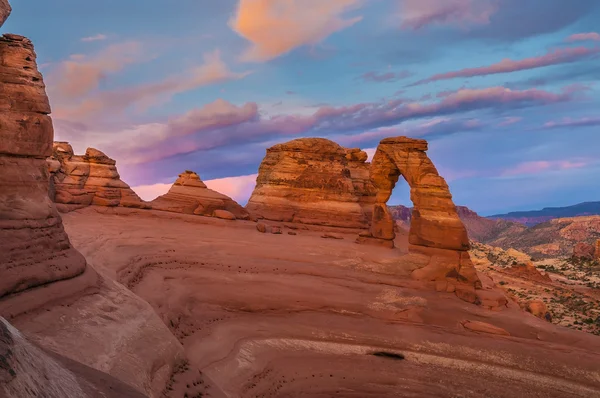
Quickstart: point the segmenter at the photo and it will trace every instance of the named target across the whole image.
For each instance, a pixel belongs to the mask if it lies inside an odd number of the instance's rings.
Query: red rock
[[[263,223],[257,223],[256,228],[259,232],[264,233],[267,231],[267,226]]]
[[[215,210],[213,213],[213,217],[214,217],[227,220],[236,220],[236,216],[230,212],[225,210]]]
[[[216,210],[224,210],[229,212],[239,219],[249,219],[249,213],[241,206],[229,197],[213,190],[207,188],[197,173],[188,170],[181,174],[167,193],[150,202],[152,209],[179,213],[212,216]]]
[[[579,243],[574,246],[572,258],[593,260],[595,258],[597,249],[594,245],[590,245],[585,243]]]
[[[550,322],[552,321],[552,317],[546,305],[543,301],[539,300],[534,300],[526,303],[525,308],[530,313],[539,318],[546,320]]]
[[[293,231],[288,231],[288,235],[293,235],[293,236],[297,235],[297,233]]]
[[[553,281],[548,274],[542,274],[535,266],[530,260],[527,264],[522,264],[518,265],[505,269],[506,274],[507,273],[521,278],[548,283]]]
[[[52,178],[51,182],[54,192],[53,200],[57,203],[64,205],[64,209],[75,209],[91,205],[114,207],[118,206],[140,208],[149,208],[149,205],[142,201],[128,185],[122,181],[116,167],[116,162],[99,150],[92,148],[88,148],[83,156],[74,155],[71,145],[65,142],[54,142],[52,157],[48,159],[48,165]],[[60,162],[60,168],[56,168],[56,162]]]
[[[0,27],[1,27],[11,13],[11,7],[7,0],[0,0]]]
[[[333,239],[340,240],[344,239],[341,235],[330,233],[325,233],[320,237],[327,239]]]
[[[596,260],[600,260],[600,240],[599,238],[596,242],[595,247],[594,257]]]
[[[272,226],[271,229],[271,233],[274,234],[282,234],[282,230],[281,227],[277,226]]]
[[[504,329],[495,326],[491,324],[479,321],[473,321],[467,320],[461,324],[467,329],[476,332],[498,335],[506,336],[510,336],[510,333]]]
[[[366,162],[367,154],[359,149],[346,149],[329,140],[320,138],[302,138],[268,148],[266,156],[260,166],[256,186],[246,208],[255,216],[269,220],[317,225],[354,228],[366,228],[369,222],[374,198],[373,188],[369,176],[369,166]]]

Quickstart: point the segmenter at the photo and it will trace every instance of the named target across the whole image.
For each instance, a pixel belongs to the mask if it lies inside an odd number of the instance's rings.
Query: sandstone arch
[[[376,191],[376,196],[369,236],[362,237],[362,241],[368,240],[376,242],[384,246],[393,247],[394,234],[394,221],[388,210],[386,203],[389,199],[398,179],[402,176],[410,186],[410,196],[414,206],[409,236],[409,251],[413,253],[424,254],[431,259],[413,271],[413,276],[418,279],[432,281],[446,281],[457,282],[476,287],[481,285],[468,254],[470,246],[466,229],[458,215],[446,182],[439,174],[433,163],[426,154],[428,147],[427,141],[402,137],[394,137],[381,140],[371,165],[371,179]],[[454,282],[450,289],[456,288]]]

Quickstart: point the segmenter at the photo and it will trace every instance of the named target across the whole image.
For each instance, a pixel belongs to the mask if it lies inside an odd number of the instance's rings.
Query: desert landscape
[[[600,208],[594,201],[575,206],[483,216],[454,202],[453,185],[434,164],[431,143],[414,133],[379,136],[376,148],[363,149],[323,137],[301,135],[276,140],[261,148],[262,158],[245,204],[201,178],[206,170],[182,168],[153,200],[145,200],[123,179],[120,166],[129,160],[98,146],[78,152],[70,142],[56,139],[52,97],[31,39],[6,32],[0,39],[0,397],[280,398],[295,397],[600,397]],[[395,204],[394,191],[408,189],[411,206]],[[0,0],[0,27],[12,12],[7,0]],[[200,113],[200,124],[209,124]]]

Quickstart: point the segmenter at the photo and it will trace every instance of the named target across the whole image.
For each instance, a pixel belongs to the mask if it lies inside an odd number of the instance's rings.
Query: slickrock
[[[255,217],[271,220],[335,227],[356,228],[367,228],[374,199],[374,191],[369,179],[369,166],[366,162],[367,154],[359,149],[347,149],[329,140],[320,138],[302,138],[268,148],[266,155],[260,166],[256,186],[246,207]]]
[[[542,274],[535,266],[531,261],[530,261],[525,264],[521,264],[513,266],[509,268],[505,269],[505,272],[514,276],[531,280],[539,282],[553,282],[548,274]]]
[[[51,182],[51,197],[58,205],[59,210],[66,211],[93,205],[114,207],[118,206],[138,208],[149,208],[149,205],[142,201],[126,183],[122,181],[116,167],[116,161],[110,158],[102,152],[93,148],[88,148],[83,156],[75,155],[71,145],[65,142],[54,142],[52,156],[48,160],[48,167],[52,177]],[[60,167],[56,169],[56,161],[60,162]]]
[[[249,219],[250,215],[246,210],[231,198],[216,191],[210,189],[203,183],[198,174],[192,171],[187,170],[181,174],[167,193],[150,202],[152,209],[179,213],[200,215],[207,216],[214,216],[214,212],[218,210],[224,210],[229,212],[239,219]]]
[[[429,281],[449,280],[456,284],[465,284],[466,288],[456,289],[456,295],[468,301],[477,302],[476,293],[471,294],[470,289],[482,287],[468,252],[470,246],[466,228],[459,217],[447,184],[426,154],[428,147],[427,141],[403,137],[395,137],[382,140],[377,149],[371,167],[371,178],[376,190],[376,198],[370,230],[370,236],[359,236],[357,243],[368,243],[379,241],[392,247],[395,236],[395,222],[386,204],[401,175],[410,187],[411,199],[414,205],[412,212],[409,236],[409,251],[415,258],[415,263],[422,262],[412,273],[415,279]],[[419,261],[418,256],[426,259]]]
[[[472,321],[468,320],[463,322],[462,324],[465,328],[474,332],[484,333],[497,335],[510,336],[509,332],[503,329],[487,323],[479,321]]]
[[[0,77],[1,81],[0,102],[0,219],[0,297],[15,293],[52,282],[70,278],[82,274],[87,266],[82,255],[72,248],[63,227],[61,219],[48,196],[48,175],[46,161],[52,150],[53,125],[49,116],[50,108],[41,74],[37,71],[36,56],[32,44],[28,39],[15,35],[4,35],[0,40]]]
[[[53,128],[43,79],[37,68],[33,44],[24,37],[7,34],[0,38],[0,156],[0,313],[34,342],[67,358],[80,370],[84,368],[81,363],[107,373],[150,396],[156,396],[162,391],[175,362],[182,354],[181,346],[148,304],[121,286],[97,274],[80,253],[73,248],[63,227],[62,220],[49,196],[50,185],[47,159],[53,151]],[[80,385],[84,393],[64,389],[62,394],[53,388],[73,388],[78,384],[62,383],[69,374],[48,363],[36,352],[30,351],[31,364],[22,363],[23,345],[19,344],[12,352],[20,357],[0,356],[0,381],[7,383],[0,388],[8,391],[8,396],[31,397],[33,391],[43,391],[37,396],[85,396],[86,386]],[[14,374],[3,375],[4,359],[13,366]],[[99,153],[91,153],[89,157],[100,162]],[[41,373],[46,369],[46,378],[40,379]],[[102,375],[109,386],[109,376]]]
[[[120,397],[143,398],[143,394],[112,377],[56,354],[47,353],[29,341],[16,329],[0,316],[0,397],[23,397],[27,396],[36,397],[58,398],[71,397],[88,398],[99,397],[116,398]]]

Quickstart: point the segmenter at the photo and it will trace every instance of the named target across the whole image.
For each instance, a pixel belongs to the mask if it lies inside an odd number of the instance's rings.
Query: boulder
[[[533,300],[526,303],[525,308],[526,310],[535,316],[550,322],[552,321],[552,317],[546,305],[543,301],[539,300]]]
[[[262,232],[260,233],[265,233],[267,230],[267,226],[263,223],[257,223],[256,227],[257,231]]]
[[[269,220],[327,226],[354,228],[367,228],[374,200],[374,192],[369,176],[369,165],[366,161],[368,155],[359,149],[347,149],[329,140],[320,138],[302,138],[268,148],[266,155],[260,166],[256,186],[246,207],[256,217]]]
[[[236,220],[236,216],[230,212],[225,210],[215,210],[213,213],[213,217],[214,217],[226,220]]]
[[[74,155],[73,149],[68,142],[54,142],[52,155],[47,161],[49,170],[51,174],[51,184],[53,188],[53,194],[52,198],[56,203],[62,205],[58,208],[66,211],[93,205],[113,207],[119,206],[138,208],[150,208],[126,183],[122,181],[116,167],[116,161],[110,158],[102,152],[93,148],[88,148],[83,156]],[[56,168],[58,162],[61,166]]]
[[[188,170],[181,174],[167,193],[150,202],[152,209],[187,214],[191,214],[207,216],[212,216],[218,210],[224,210],[232,214],[238,219],[249,219],[251,215],[241,206],[229,197],[213,190],[209,189],[195,172]]]
[[[468,320],[463,322],[462,323],[463,327],[468,330],[475,332],[490,334],[505,336],[510,336],[509,332],[503,329],[488,323],[479,321],[474,321]]]
[[[271,229],[271,233],[274,234],[282,234],[282,230],[280,226],[272,226]]]

